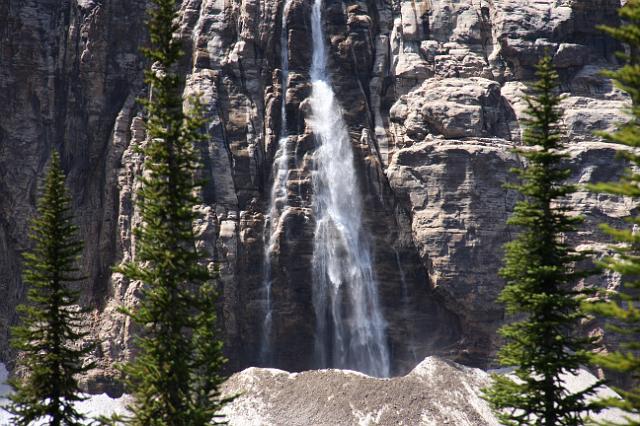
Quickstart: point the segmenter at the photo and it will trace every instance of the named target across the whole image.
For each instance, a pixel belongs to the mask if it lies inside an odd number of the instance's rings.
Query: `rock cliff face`
[[[533,66],[545,52],[553,56],[563,81],[566,131],[571,140],[572,179],[576,184],[615,179],[622,166],[615,158],[616,147],[597,140],[592,131],[614,128],[628,100],[598,72],[616,65],[613,53],[619,47],[595,28],[599,24],[616,25],[619,0],[526,1],[486,0],[342,1],[326,0],[323,9],[330,72],[351,136],[356,170],[364,200],[364,225],[370,239],[395,375],[407,372],[427,355],[440,354],[477,366],[489,365],[504,312],[494,301],[503,283],[497,277],[503,246],[513,231],[504,225],[517,197],[501,187],[520,160],[510,149],[520,143],[521,96],[534,76]],[[145,43],[145,2],[85,0],[5,0],[0,6],[0,272],[0,358],[8,361],[7,326],[15,321],[15,307],[23,298],[20,255],[27,247],[26,229],[35,209],[38,183],[52,148],[61,150],[85,246],[81,262],[87,278],[82,301],[95,309],[89,321],[100,347],[95,354],[100,366],[90,381],[96,390],[108,385],[112,362],[131,356],[131,339],[136,331],[116,308],[136,303],[137,286],[112,273],[110,266],[134,255],[132,231],[139,222],[132,204],[143,160],[133,147],[145,142],[144,127],[136,97],[146,95],[141,72],[147,66],[137,49]],[[293,146],[286,185],[289,203],[277,229],[272,263],[273,341],[276,350],[270,366],[291,370],[313,369],[314,318],[310,276],[314,226],[311,177],[315,141],[308,125],[311,51],[310,0],[292,0],[288,8],[279,0],[184,0],[181,4],[180,35],[186,53],[182,68],[187,79],[185,94],[200,94],[206,107],[208,141],[201,146],[204,178],[202,219],[197,225],[204,249],[220,267],[221,313],[232,370],[257,364],[264,303],[265,228],[277,141],[284,132]],[[604,221],[620,226],[632,207],[631,201],[582,191],[570,200],[587,220],[575,243],[590,247],[605,242],[594,224]],[[283,27],[289,57],[287,87],[281,87]],[[602,286],[617,286],[615,276],[595,280]],[[281,128],[281,102],[285,102],[286,133]],[[591,332],[599,333],[599,324],[585,324]]]

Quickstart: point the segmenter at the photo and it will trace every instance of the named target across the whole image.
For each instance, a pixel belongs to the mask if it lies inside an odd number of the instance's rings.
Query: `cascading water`
[[[347,128],[342,116],[342,111],[334,95],[326,68],[326,50],[322,20],[322,0],[314,0],[312,15],[313,54],[311,71],[312,93],[310,101],[311,111],[310,123],[316,138],[315,169],[313,176],[314,199],[313,206],[316,222],[313,259],[313,303],[316,316],[316,328],[315,351],[320,366],[354,369],[374,376],[385,377],[390,374],[389,357],[385,332],[386,324],[381,312],[369,247],[363,234],[361,213],[362,204],[353,162],[353,152]]]
[[[289,172],[289,141],[287,129],[286,108],[286,92],[289,78],[288,31],[286,21],[286,13],[292,0],[286,0],[282,12],[281,35],[281,114],[280,133],[272,170],[273,182],[270,194],[270,203],[264,237],[265,245],[263,286],[264,300],[264,321],[262,327],[262,338],[260,354],[261,361],[266,364],[271,363],[272,344],[271,339],[272,317],[272,304],[271,295],[272,279],[271,260],[277,241],[277,231],[288,203],[287,188],[287,180]]]

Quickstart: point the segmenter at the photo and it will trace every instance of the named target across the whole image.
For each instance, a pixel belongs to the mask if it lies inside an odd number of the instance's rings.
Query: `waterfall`
[[[272,302],[271,297],[272,277],[271,260],[277,241],[278,229],[285,213],[288,204],[287,187],[287,180],[289,172],[289,153],[286,111],[286,93],[289,77],[288,30],[286,22],[286,13],[292,0],[286,0],[282,10],[281,37],[280,43],[281,49],[281,119],[278,146],[274,158],[272,169],[273,182],[270,194],[270,201],[264,236],[265,246],[263,273],[264,319],[262,326],[262,338],[260,350],[260,358],[262,363],[267,364],[271,363],[272,344],[271,340],[272,318]]]
[[[326,68],[326,50],[321,11],[322,0],[314,0],[312,11],[313,53],[311,71],[312,92],[310,101],[311,111],[310,124],[316,138],[315,169],[312,178],[314,191],[313,208],[316,221],[313,258],[313,302],[316,320],[315,354],[320,367],[348,368],[379,377],[386,377],[390,374],[389,357],[385,332],[386,324],[381,311],[369,247],[362,228],[362,201],[354,168],[353,152],[347,127],[342,116],[342,111],[334,95]]]

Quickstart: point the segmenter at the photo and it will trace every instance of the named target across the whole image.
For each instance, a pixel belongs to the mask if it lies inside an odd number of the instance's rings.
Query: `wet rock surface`
[[[494,301],[503,284],[497,276],[504,243],[516,232],[503,225],[517,198],[501,186],[513,177],[507,171],[521,161],[510,150],[521,142],[522,96],[534,76],[533,64],[546,52],[552,56],[561,73],[574,181],[579,184],[615,179],[623,166],[615,157],[616,147],[598,141],[592,131],[614,128],[629,100],[598,72],[616,66],[613,52],[619,47],[594,28],[600,24],[616,24],[617,1],[530,2],[516,1],[326,1],[324,12],[330,74],[349,129],[363,202],[363,223],[369,235],[395,374],[404,374],[427,355],[439,354],[475,365],[491,365],[496,329],[503,321],[503,310]],[[88,382],[92,390],[111,389],[112,362],[130,358],[135,330],[116,308],[136,304],[138,286],[111,272],[111,265],[135,256],[132,229],[140,223],[133,206],[143,160],[134,148],[145,141],[144,129],[137,97],[146,95],[141,76],[146,65],[137,48],[146,40],[144,25],[145,2],[68,0],[63,2],[9,0],[0,5],[0,286],[0,359],[10,361],[7,326],[16,322],[15,306],[24,298],[20,254],[29,246],[25,231],[34,212],[38,184],[52,147],[60,149],[86,249],[80,263],[87,276],[82,301],[95,309],[88,322],[100,347],[94,354],[99,366]],[[314,322],[310,270],[314,226],[311,177],[315,142],[307,124],[311,52],[310,1],[293,0],[286,13],[278,0],[183,0],[180,33],[186,54],[181,67],[187,80],[185,94],[200,93],[206,109],[208,140],[200,146],[203,160],[203,217],[197,228],[210,261],[220,265],[221,317],[232,372],[256,364],[263,314],[264,233],[283,98],[292,152],[287,183],[289,205],[277,235],[277,251],[272,263],[275,355],[269,366],[291,370],[315,368],[312,356]],[[588,247],[606,242],[594,224],[602,221],[621,226],[633,205],[629,200],[579,191],[572,199],[587,221],[575,241]],[[289,60],[289,87],[281,87],[280,36],[282,18],[286,20]],[[616,281],[603,278],[594,284],[616,287]],[[592,332],[600,332],[600,324],[591,324]]]

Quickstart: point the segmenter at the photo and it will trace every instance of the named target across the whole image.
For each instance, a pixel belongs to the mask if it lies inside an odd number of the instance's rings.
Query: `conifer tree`
[[[513,187],[526,197],[516,205],[515,210],[508,223],[519,227],[521,231],[516,238],[505,246],[505,265],[500,272],[507,282],[498,300],[505,304],[507,314],[520,318],[502,327],[500,331],[506,342],[499,352],[500,365],[515,367],[515,380],[507,375],[494,375],[494,385],[485,390],[485,398],[490,402],[501,422],[506,425],[538,425],[551,426],[583,424],[583,417],[591,407],[586,399],[600,383],[572,395],[564,387],[562,374],[576,372],[581,364],[587,363],[591,340],[575,336],[577,324],[585,316],[580,307],[583,292],[575,289],[576,282],[589,273],[574,270],[575,263],[584,259],[585,255],[577,252],[567,243],[565,236],[574,231],[581,218],[571,216],[563,199],[575,190],[573,186],[565,184],[570,172],[562,163],[566,157],[560,123],[562,113],[559,107],[562,98],[557,94],[557,75],[548,56],[537,65],[538,81],[533,85],[534,95],[525,97],[528,106],[524,129],[523,140],[528,147],[516,151],[525,159],[526,167],[515,170],[522,183]]]
[[[617,244],[610,247],[614,254],[604,259],[602,263],[603,267],[621,275],[623,282],[621,291],[610,294],[608,300],[589,306],[590,311],[611,320],[607,327],[623,338],[620,348],[615,352],[594,356],[594,363],[606,369],[627,375],[634,383],[630,389],[615,389],[624,399],[610,398],[600,401],[603,406],[623,409],[628,415],[624,425],[640,425],[640,274],[640,232],[635,231],[640,225],[640,217],[636,214],[626,220],[629,224],[627,229],[616,229],[606,225],[601,225],[604,230]],[[638,151],[640,147],[640,65],[638,61],[637,53],[640,48],[640,1],[630,0],[619,11],[620,15],[626,23],[618,28],[603,28],[611,35],[629,46],[631,54],[622,56],[627,65],[617,70],[609,73],[619,87],[630,95],[632,102],[629,121],[622,125],[614,134],[601,134],[610,141],[632,148],[621,153],[636,169],[626,169],[619,181],[594,185],[592,189],[600,192],[632,197],[636,200],[640,198],[640,155]]]
[[[143,224],[135,230],[135,261],[122,265],[119,269],[127,278],[142,283],[140,305],[125,312],[144,329],[137,341],[138,355],[123,368],[126,388],[135,399],[129,409],[131,416],[124,419],[126,424],[145,426],[153,425],[192,426],[219,424],[224,420],[218,413],[226,400],[220,396],[219,386],[223,380],[221,369],[225,361],[222,352],[222,343],[218,335],[216,312],[217,293],[212,279],[214,274],[203,264],[203,256],[197,248],[193,225],[198,216],[194,209],[198,201],[195,175],[199,165],[195,144],[203,138],[200,132],[204,122],[197,99],[190,99],[191,109],[183,109],[182,91],[184,82],[176,67],[182,53],[179,41],[173,36],[177,29],[175,0],[154,0],[148,24],[152,46],[144,52],[153,64],[152,69],[146,72],[146,82],[150,88],[150,99],[143,102],[147,113],[146,126],[148,143],[143,149],[145,173],[136,198]]]
[[[21,323],[12,329],[12,347],[19,351],[17,366],[24,376],[9,380],[13,390],[7,410],[13,414],[14,425],[29,425],[36,421],[53,426],[84,424],[85,417],[74,408],[74,403],[82,400],[77,379],[78,375],[87,372],[92,366],[84,361],[91,346],[80,347],[79,342],[88,335],[82,328],[82,315],[85,311],[77,306],[79,293],[70,287],[71,283],[81,279],[75,264],[83,246],[76,238],[77,228],[72,222],[70,199],[65,187],[65,177],[61,168],[58,154],[54,151],[38,207],[38,215],[31,227],[31,238],[35,245],[32,251],[25,254],[24,282],[28,285],[27,296],[28,303],[19,306],[18,310],[21,314]]]

